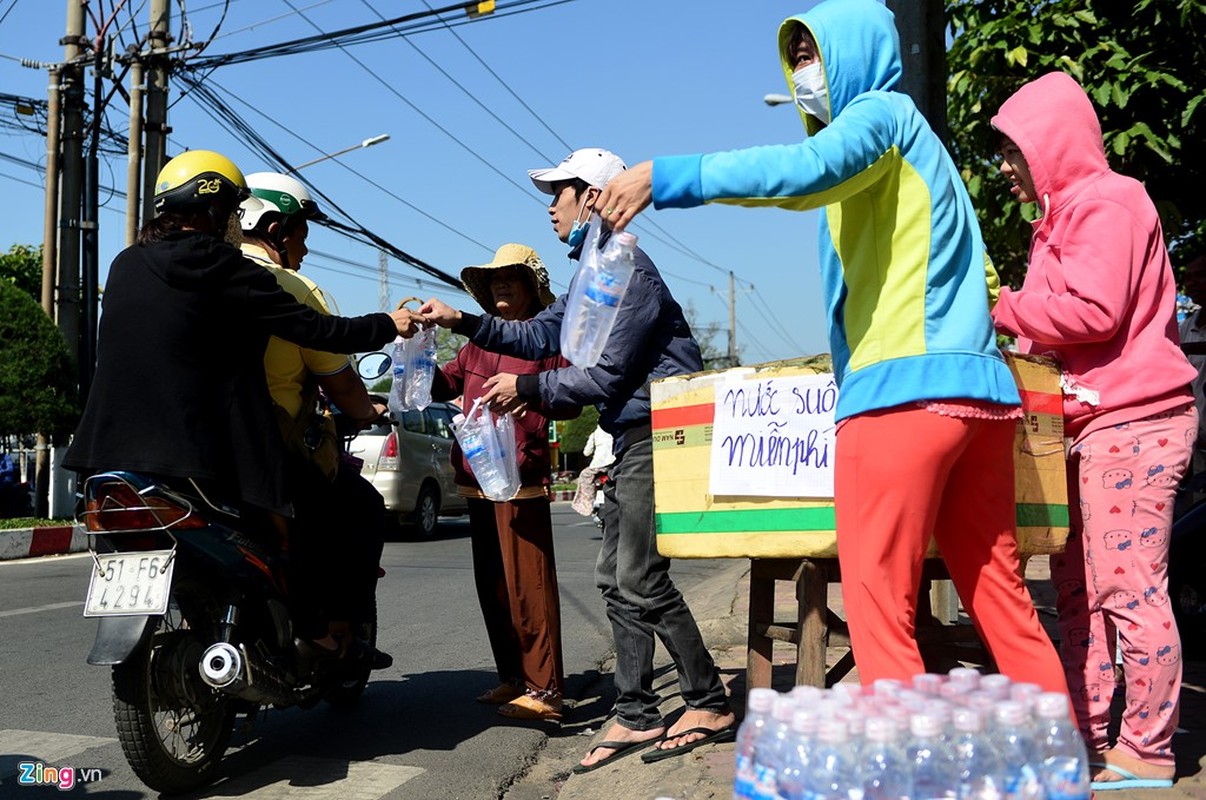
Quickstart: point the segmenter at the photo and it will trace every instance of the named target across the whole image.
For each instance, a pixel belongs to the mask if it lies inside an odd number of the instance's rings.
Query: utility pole
[[[379,306],[381,311],[392,311],[390,299],[390,295],[388,265],[388,256],[384,249],[378,248],[379,288]]]
[[[727,365],[730,368],[737,366],[736,331],[735,298],[735,281],[734,274],[730,269],[729,273],[729,333],[728,342]]]
[[[57,255],[58,204],[59,200],[60,94],[60,70],[58,66],[50,66],[49,73],[47,123],[47,156],[45,176],[46,184],[44,218],[42,278],[41,302],[43,310],[53,323],[55,316],[55,286]],[[39,432],[36,437],[35,449],[34,512],[36,518],[49,518],[50,456],[50,440],[45,433]]]
[[[130,67],[130,108],[128,142],[127,187],[125,233],[125,243],[127,247],[133,244],[136,238],[140,220],[139,210],[142,186],[141,177],[142,155],[143,111],[144,75],[142,61],[136,56]]]
[[[170,0],[150,0],[150,26],[149,41],[150,53],[146,75],[146,108],[144,128],[146,141],[143,174],[143,205],[142,220],[150,220],[154,215],[155,180],[167,160],[167,137],[171,130],[167,123],[168,99],[168,56],[164,53],[171,41],[170,28]]]
[[[887,0],[894,13],[901,44],[903,74],[900,88],[911,97],[919,110],[942,141],[946,142],[946,91],[947,79],[945,53],[945,14],[942,0]],[[930,603],[933,618],[944,624],[952,624],[957,620],[959,599],[951,580],[939,580],[931,582]]]
[[[66,36],[60,42],[65,45],[64,64],[61,73],[61,99],[62,105],[60,210],[59,215],[57,320],[75,364],[80,365],[80,306],[79,289],[81,245],[80,220],[82,210],[84,69],[79,59],[84,41],[85,11],[84,0],[67,0]]]
[[[913,99],[918,108],[942,140],[946,142],[946,87],[947,83],[945,33],[945,12],[942,0],[888,0],[888,5],[894,12],[901,43],[903,74],[900,88]]]

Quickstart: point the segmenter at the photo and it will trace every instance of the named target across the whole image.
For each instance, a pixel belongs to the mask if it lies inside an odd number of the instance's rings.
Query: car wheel
[[[432,538],[435,534],[438,521],[439,505],[439,498],[437,490],[430,484],[424,484],[420,490],[413,517],[413,522],[420,537],[427,539]]]

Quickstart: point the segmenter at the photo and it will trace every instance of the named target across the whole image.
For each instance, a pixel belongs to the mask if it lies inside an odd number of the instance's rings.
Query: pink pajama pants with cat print
[[[1068,470],[1072,533],[1065,553],[1051,558],[1051,575],[1056,587],[1062,657],[1075,711],[1090,752],[1108,750],[1109,711],[1114,688],[1115,643],[1120,641],[1126,684],[1126,701],[1117,748],[1152,765],[1173,766],[1172,737],[1178,722],[1181,679],[1180,640],[1167,595],[1167,566],[1175,490],[1186,471],[1197,429],[1197,413],[1193,405],[1082,435],[1073,441],[1069,455]]]

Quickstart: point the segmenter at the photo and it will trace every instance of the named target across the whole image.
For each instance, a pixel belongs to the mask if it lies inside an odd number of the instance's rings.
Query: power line
[[[487,70],[520,105],[526,110],[567,150],[572,150],[571,145],[552,129],[538,113],[528,105],[490,65],[478,55],[476,51],[455,31],[454,27],[441,19],[447,32],[453,36],[478,62],[483,68]],[[424,0],[424,5],[430,10],[430,3]]]
[[[20,0],[12,0],[12,1],[8,8],[0,18],[0,23],[1,25],[15,7]]]

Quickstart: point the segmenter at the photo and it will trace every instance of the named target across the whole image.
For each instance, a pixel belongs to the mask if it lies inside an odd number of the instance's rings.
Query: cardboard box
[[[659,552],[667,556],[681,558],[744,557],[757,558],[836,558],[836,541],[832,498],[713,496],[708,492],[715,388],[735,371],[753,376],[795,376],[830,372],[828,355],[661,379],[651,385],[656,525]],[[1005,354],[1021,393],[1025,418],[1019,421],[1015,444],[1017,519],[1020,551],[1024,556],[1061,552],[1067,539],[1069,519],[1063,443],[1062,402],[1059,371],[1049,359]],[[938,555],[931,542],[931,556]]]

